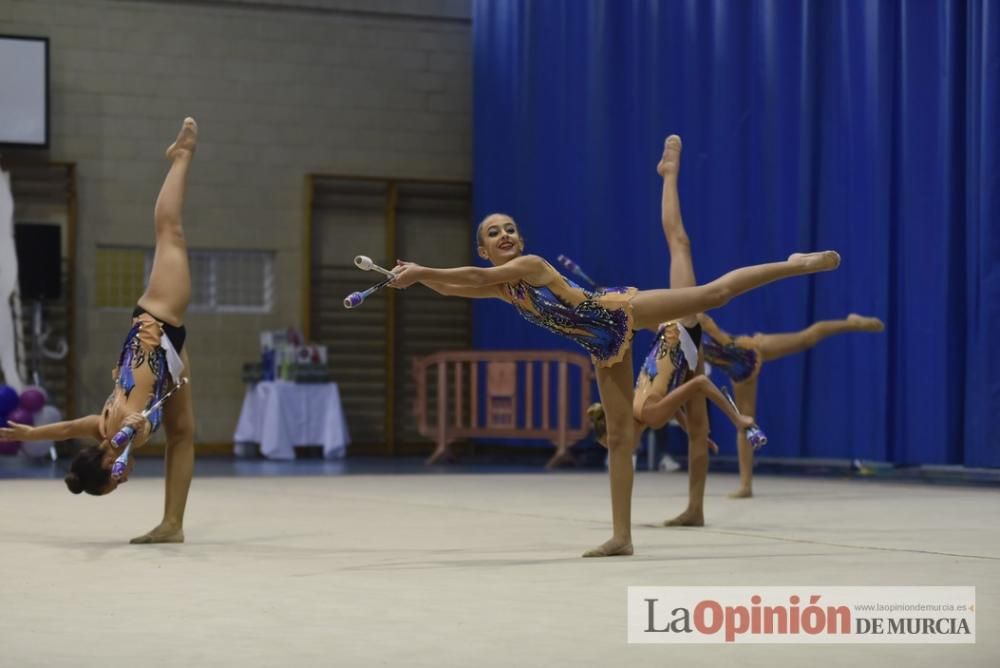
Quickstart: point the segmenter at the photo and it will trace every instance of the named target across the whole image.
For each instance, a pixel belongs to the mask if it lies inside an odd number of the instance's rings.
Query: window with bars
[[[269,251],[191,251],[190,256],[192,276],[192,298],[190,309],[194,311],[241,313],[266,313],[271,311],[273,306],[273,269],[274,253]]]
[[[273,274],[274,252],[265,251],[195,250],[189,252],[192,287],[190,311],[218,313],[269,313],[273,307]],[[96,303],[98,307],[114,309],[132,309],[143,290],[151,271],[153,260],[153,249],[113,247],[99,247],[97,252]]]

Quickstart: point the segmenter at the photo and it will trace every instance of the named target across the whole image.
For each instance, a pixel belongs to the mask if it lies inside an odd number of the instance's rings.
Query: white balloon
[[[29,457],[47,457],[54,444],[54,441],[24,441],[21,445],[21,449],[22,453]],[[45,405],[35,416],[35,426],[41,426],[58,422],[62,420],[62,414],[56,407],[49,405]]]

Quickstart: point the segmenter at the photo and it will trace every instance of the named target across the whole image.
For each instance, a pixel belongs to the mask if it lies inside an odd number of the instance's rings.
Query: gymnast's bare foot
[[[742,487],[737,490],[729,494],[727,498],[735,499],[752,498],[752,488],[748,487]]]
[[[149,532],[141,536],[136,537],[130,540],[130,544],[178,543],[183,543],[185,539],[182,527],[171,523],[164,522],[159,525]]]
[[[182,127],[175,141],[166,150],[166,157],[172,161],[179,157],[185,156],[190,157],[195,150],[197,141],[197,135],[198,131],[197,124],[193,118],[188,117],[183,120]]]
[[[879,318],[862,316],[858,314],[852,313],[847,316],[847,321],[852,323],[857,327],[858,331],[879,332],[884,331],[884,324]]]
[[[663,153],[657,167],[658,174],[662,177],[669,175],[675,176],[679,173],[680,165],[680,157],[682,146],[681,138],[676,135],[671,135],[665,140]]]
[[[823,251],[811,253],[793,253],[788,257],[788,261],[798,264],[811,272],[829,271],[837,268],[840,264],[841,259],[839,255],[836,251]]]
[[[694,510],[688,509],[673,519],[667,520],[662,525],[668,527],[684,526],[691,527],[700,527],[704,526],[704,515],[702,510]]]
[[[633,546],[630,540],[625,540],[613,538],[600,546],[585,552],[582,557],[586,558],[618,556],[633,556]]]

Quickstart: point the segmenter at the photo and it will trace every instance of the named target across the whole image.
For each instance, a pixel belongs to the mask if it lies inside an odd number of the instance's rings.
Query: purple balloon
[[[6,416],[18,406],[18,396],[15,389],[7,385],[0,385],[0,416]]]
[[[46,394],[40,388],[34,387],[28,387],[21,393],[19,403],[20,407],[26,410],[32,414],[39,412],[45,405],[47,401]]]
[[[34,425],[34,417],[32,413],[23,408],[19,407],[10,412],[7,417],[8,421],[26,425]]]

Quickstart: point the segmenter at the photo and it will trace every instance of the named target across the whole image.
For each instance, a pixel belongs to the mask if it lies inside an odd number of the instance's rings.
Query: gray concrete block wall
[[[191,314],[188,319],[199,443],[230,442],[242,398],[241,364],[258,356],[258,330],[300,324],[303,202],[303,179],[307,172],[460,179],[471,179],[471,41],[468,0],[379,0],[280,0],[216,3],[103,0],[0,0],[0,33],[50,37],[51,97],[51,160],[76,162],[79,188],[77,329],[78,403],[81,410],[98,410],[110,388],[110,374],[129,314],[94,309],[94,255],[99,244],[152,245],[152,207],[167,166],[162,154],[186,114],[198,118],[202,138],[189,181],[185,225],[191,248],[273,250],[276,254],[276,311],[266,316]]]

